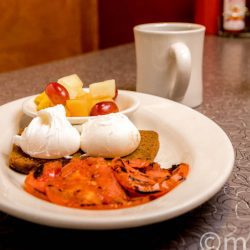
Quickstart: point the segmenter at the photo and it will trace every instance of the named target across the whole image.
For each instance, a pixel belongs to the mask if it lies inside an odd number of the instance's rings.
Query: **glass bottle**
[[[246,0],[224,0],[223,3],[223,10],[221,24],[221,29],[219,33],[219,34],[225,36],[234,36],[239,37],[243,35],[246,31],[246,15],[247,13]]]

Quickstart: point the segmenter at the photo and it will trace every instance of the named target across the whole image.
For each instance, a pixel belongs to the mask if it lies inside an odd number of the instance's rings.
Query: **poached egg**
[[[81,138],[81,149],[89,156],[96,156],[100,157],[109,158],[120,157],[125,156],[131,153],[139,146],[141,138],[138,130],[132,122],[123,114],[114,113],[107,115],[101,116],[97,116],[89,119],[87,122],[82,125]]]
[[[24,130],[21,135],[16,135],[13,139],[13,143],[20,147],[24,152],[32,157],[36,158],[47,159],[56,159],[68,156],[74,153],[79,150],[80,146],[80,135],[76,128],[73,127],[67,119],[63,105],[56,105],[56,106],[48,108],[38,111],[38,116],[34,118],[28,126]]]

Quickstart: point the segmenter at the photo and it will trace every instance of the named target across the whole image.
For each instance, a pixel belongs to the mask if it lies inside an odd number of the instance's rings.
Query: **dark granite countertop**
[[[236,159],[233,172],[223,188],[211,199],[196,209],[175,219],[156,224],[132,229],[105,231],[82,231],[52,228],[31,223],[21,220],[0,212],[0,249],[49,249],[53,246],[59,248],[63,247],[85,249],[97,248],[108,249],[231,249],[250,249],[250,39],[232,39],[209,36],[205,40],[204,67],[204,102],[196,110],[206,115],[222,127],[229,137],[234,147]],[[87,84],[106,79],[114,78],[121,89],[135,90],[136,72],[134,44],[129,44],[50,63],[36,66],[21,70],[0,74],[0,105],[13,100],[40,92],[45,83],[76,72]],[[211,248],[202,248],[206,242]]]

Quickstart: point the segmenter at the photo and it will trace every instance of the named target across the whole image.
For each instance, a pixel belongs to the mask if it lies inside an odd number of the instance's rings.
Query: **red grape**
[[[104,115],[107,114],[112,113],[119,112],[119,109],[115,102],[109,101],[105,101],[97,103],[92,107],[92,108],[90,112],[90,116]]]
[[[45,93],[47,94],[49,98],[52,102],[52,103],[56,105],[59,104],[64,104],[67,102],[65,101],[69,99],[69,94],[66,88],[62,85],[56,82],[52,82],[48,84],[45,89]]]

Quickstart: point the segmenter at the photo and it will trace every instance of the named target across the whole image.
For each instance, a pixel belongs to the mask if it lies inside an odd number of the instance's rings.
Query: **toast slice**
[[[32,169],[37,168],[48,161],[49,160],[35,158],[31,157],[25,153],[23,152],[21,148],[15,145],[14,144],[11,152],[9,156],[9,167],[16,171],[24,174],[28,174]]]
[[[129,159],[142,159],[152,161],[154,161],[159,149],[159,138],[158,133],[154,131],[144,130],[140,130],[141,140],[139,147],[132,153],[122,158]]]

